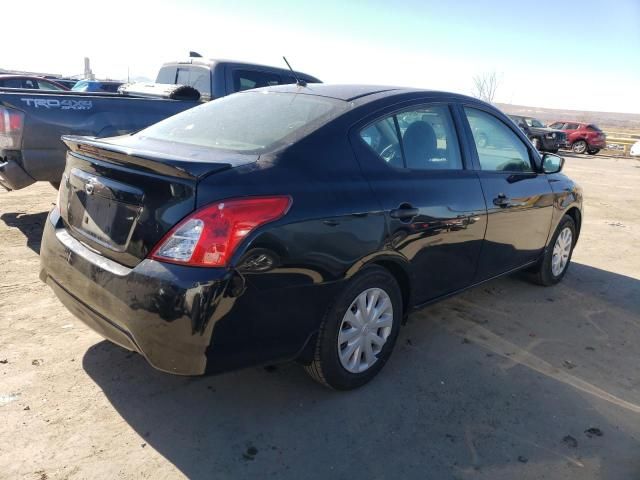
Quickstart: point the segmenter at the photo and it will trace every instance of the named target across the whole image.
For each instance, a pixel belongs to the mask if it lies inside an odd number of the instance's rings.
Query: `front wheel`
[[[587,149],[587,143],[583,140],[578,140],[572,144],[572,149],[574,153],[581,154],[585,153]]]
[[[597,155],[595,154],[599,153],[600,149],[596,149],[598,148],[594,149],[588,149],[587,152],[590,155]]]
[[[390,356],[396,341],[402,317],[402,299],[400,289],[394,277],[385,269],[379,266],[370,266],[351,279],[335,303],[326,314],[318,335],[313,361],[305,368],[312,378],[325,386],[340,390],[347,390],[359,387],[371,380],[383,367]]]
[[[537,283],[544,286],[548,286],[556,284],[562,280],[569,266],[574,246],[577,238],[575,221],[569,215],[565,215],[561,220],[543,257],[539,263],[532,272],[534,276],[533,280]]]

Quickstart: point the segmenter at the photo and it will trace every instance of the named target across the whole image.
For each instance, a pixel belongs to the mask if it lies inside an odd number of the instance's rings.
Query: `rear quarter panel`
[[[311,335],[317,331],[325,313],[334,300],[344,282],[384,248],[385,218],[367,182],[363,179],[348,142],[346,130],[329,128],[314,134],[284,151],[261,158],[258,162],[215,174],[202,181],[198,187],[198,206],[223,199],[249,195],[289,195],[292,199],[291,209],[284,217],[253,232],[235,253],[232,262],[234,268],[246,281],[246,291],[237,300],[231,317],[219,322],[217,327],[224,338],[243,338],[249,335],[253,355],[269,357],[294,357]]]

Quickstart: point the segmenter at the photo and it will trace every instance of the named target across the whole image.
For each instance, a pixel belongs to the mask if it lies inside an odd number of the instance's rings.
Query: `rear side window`
[[[473,108],[465,107],[464,109],[472,132],[480,164],[482,170],[512,172],[531,172],[532,169],[527,146],[513,131],[497,118],[490,114]]]
[[[167,84],[175,84],[176,78],[176,74],[177,70],[176,67],[162,67],[159,72],[156,79],[156,83]]]
[[[350,104],[340,100],[324,97],[300,94],[268,92],[248,92],[220,98],[170,117],[139,132],[135,135],[140,138],[241,152],[262,153],[292,142],[313,131],[350,108]]]
[[[597,132],[601,132],[601,129],[595,125],[593,124],[589,124],[586,129]]]
[[[234,92],[242,91],[256,88],[272,86],[282,84],[283,82],[280,76],[269,72],[253,70],[234,70],[232,74],[233,80],[233,88]]]
[[[7,79],[0,81],[2,86],[8,88],[24,88],[23,85],[23,80],[21,79],[13,79],[9,78],[11,79]]]
[[[408,110],[382,119],[366,127],[360,132],[360,136],[383,161],[395,167],[416,170],[441,170],[462,169],[462,162],[456,134],[448,107],[444,105],[433,106]]]
[[[578,124],[574,123],[568,123],[565,125],[565,129],[570,130],[574,130],[578,129]]]
[[[179,85],[185,85],[193,87],[200,92],[202,96],[206,98],[211,96],[210,76],[210,72],[208,69],[197,67],[178,67],[177,71],[177,75],[175,83]]]

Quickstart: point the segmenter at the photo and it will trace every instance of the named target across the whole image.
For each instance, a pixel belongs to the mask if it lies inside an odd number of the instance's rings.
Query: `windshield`
[[[152,139],[241,152],[260,153],[271,150],[282,144],[291,142],[311,132],[348,109],[350,104],[340,100],[303,94],[258,91],[230,95],[183,112],[151,126],[135,134],[142,139]]]
[[[543,123],[538,120],[534,118],[526,118],[525,120],[528,126],[533,127],[541,128],[545,127]]]

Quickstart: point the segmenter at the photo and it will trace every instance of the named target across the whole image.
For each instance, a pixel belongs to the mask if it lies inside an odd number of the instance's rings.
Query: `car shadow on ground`
[[[553,288],[532,287],[520,276],[497,280],[413,314],[400,334],[395,353],[380,376],[364,388],[349,392],[332,392],[313,383],[298,365],[289,364],[270,369],[255,368],[213,377],[195,378],[175,377],[152,370],[140,356],[103,341],[90,348],[82,361],[85,369],[124,420],[140,435],[140,445],[154,448],[189,478],[371,478],[540,478],[552,472],[552,478],[638,478],[640,466],[638,433],[640,429],[640,375],[636,372],[640,357],[640,281],[580,264],[573,264],[563,283]]]
[[[41,239],[45,222],[49,212],[41,212],[30,214],[18,212],[18,213],[11,212],[2,214],[0,218],[8,227],[17,228],[23,233],[27,240],[27,246],[36,253],[39,255]]]

